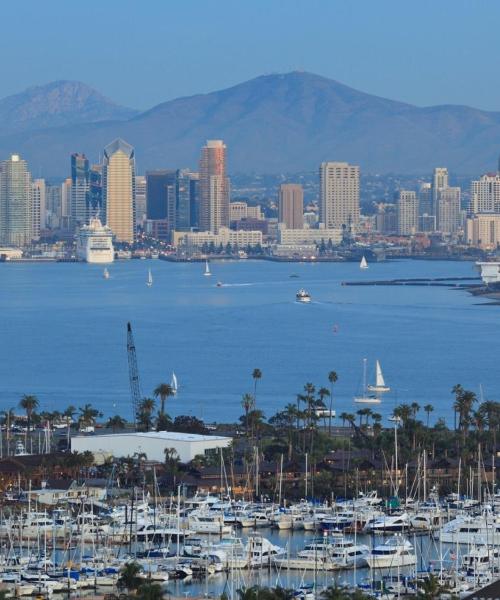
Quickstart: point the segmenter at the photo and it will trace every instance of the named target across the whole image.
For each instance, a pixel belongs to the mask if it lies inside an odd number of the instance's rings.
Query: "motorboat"
[[[302,303],[310,303],[311,301],[311,295],[304,289],[300,289],[296,294],[296,301]]]
[[[411,523],[409,515],[406,513],[395,515],[382,515],[369,520],[363,528],[364,532],[377,534],[376,533],[386,534],[385,533],[408,531],[411,527]]]
[[[409,541],[399,535],[388,539],[385,544],[376,546],[373,549],[366,558],[366,562],[370,568],[389,568],[411,566],[416,564],[416,557],[413,551],[413,547]]]

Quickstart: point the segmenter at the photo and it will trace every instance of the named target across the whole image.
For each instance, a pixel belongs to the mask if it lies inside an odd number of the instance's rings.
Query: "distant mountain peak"
[[[23,91],[0,100],[0,122],[5,133],[15,133],[27,130],[35,130],[81,123],[89,123],[110,120],[122,120],[127,119],[135,115],[137,111],[118,105],[93,88],[80,81],[59,80],[40,85],[32,86]]]

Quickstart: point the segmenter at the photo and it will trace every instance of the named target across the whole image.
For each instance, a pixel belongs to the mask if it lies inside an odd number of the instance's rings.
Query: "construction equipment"
[[[127,322],[127,352],[128,358],[129,378],[131,393],[132,406],[134,419],[134,423],[136,423],[139,406],[142,396],[140,387],[139,374],[137,360],[136,350],[130,322]]]

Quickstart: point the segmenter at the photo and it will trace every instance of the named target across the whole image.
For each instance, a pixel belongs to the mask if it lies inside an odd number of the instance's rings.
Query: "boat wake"
[[[217,287],[245,287],[257,285],[258,284],[252,283],[223,283]]]

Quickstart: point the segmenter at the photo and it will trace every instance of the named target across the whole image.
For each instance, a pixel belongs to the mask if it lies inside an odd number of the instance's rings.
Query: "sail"
[[[211,274],[209,264],[207,259],[206,262],[205,267],[205,271],[204,275],[206,276],[210,276]]]
[[[362,269],[366,269],[368,268],[368,264],[364,255],[363,256],[360,263],[360,268]]]
[[[150,286],[153,284],[153,279],[152,274],[150,268],[148,271],[148,279],[147,283],[149,287]]]
[[[178,387],[177,377],[176,376],[174,372],[172,372],[171,387],[174,393],[177,393]]]
[[[379,387],[385,387],[385,382],[380,364],[378,360],[376,362],[376,386]]]

